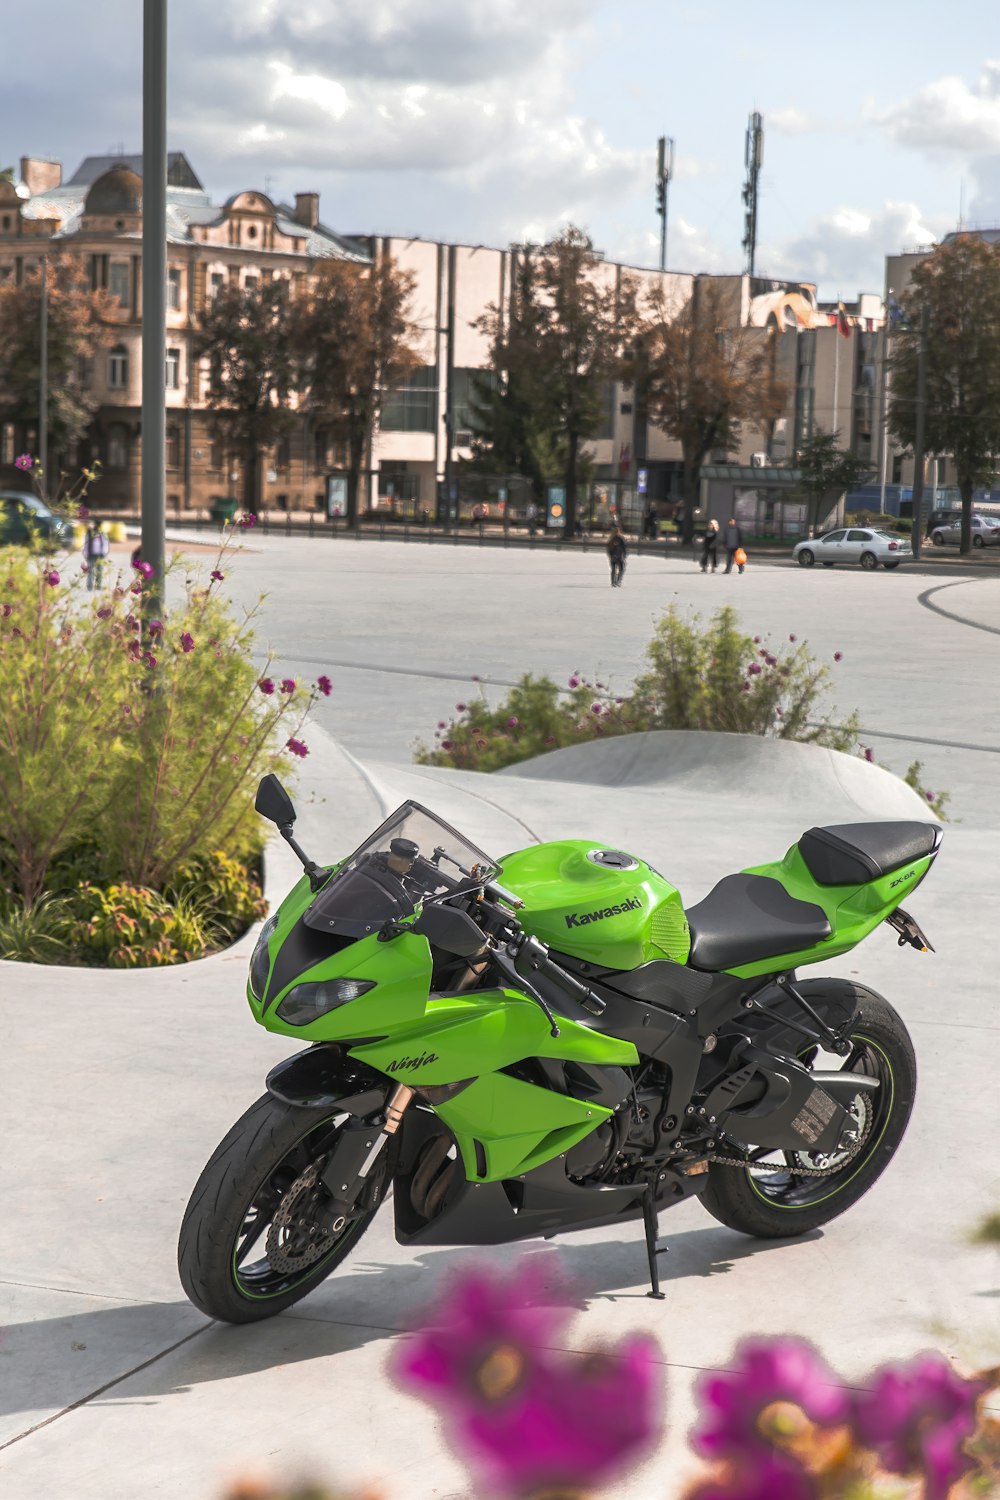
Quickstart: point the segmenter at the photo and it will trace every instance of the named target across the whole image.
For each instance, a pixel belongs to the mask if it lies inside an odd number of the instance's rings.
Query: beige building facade
[[[421,365],[404,389],[388,393],[361,500],[372,511],[433,515],[465,491],[463,461],[471,454],[473,378],[488,365],[487,337],[477,325],[488,306],[507,307],[520,250],[338,234],[321,224],[318,194],[299,193],[290,207],[254,189],[238,192],[220,206],[212,202],[185,156],[175,152],[168,158],[167,411],[167,500],[170,510],[202,510],[216,497],[242,495],[240,467],[216,434],[208,404],[208,369],[194,352],[199,316],[221,287],[269,277],[306,278],[321,259],[334,256],[364,263],[388,255],[415,278],[411,313]],[[60,164],[23,157],[17,182],[0,181],[0,280],[22,280],[47,254],[67,248],[82,256],[92,287],[106,289],[114,304],[106,345],[89,372],[98,405],[91,433],[78,454],[62,455],[67,470],[100,457],[103,476],[92,494],[97,506],[109,510],[139,507],[141,455],[142,158],[90,158],[64,183]],[[769,461],[782,463],[813,424],[840,431],[845,447],[871,444],[873,427],[872,309],[856,303],[834,327],[829,312],[817,305],[814,286],[633,268],[606,261],[599,270],[609,286],[628,273],[647,291],[662,288],[669,306],[681,310],[700,281],[710,281],[728,304],[732,326],[778,330],[778,365],[791,390],[788,411],[771,436]],[[615,500],[633,511],[680,496],[680,446],[646,421],[628,384],[609,389],[603,424],[588,448],[596,476],[592,506]],[[267,511],[336,511],[342,455],[328,433],[303,414],[295,429],[262,458],[260,503]],[[13,459],[37,442],[37,430],[0,419],[0,487],[24,486]],[[761,433],[745,429],[724,459],[750,465],[768,446]],[[497,481],[492,497],[516,506],[518,496]]]

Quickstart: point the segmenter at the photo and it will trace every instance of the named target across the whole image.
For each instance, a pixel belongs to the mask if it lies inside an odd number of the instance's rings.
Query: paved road
[[[743,1333],[792,1330],[817,1336],[846,1382],[861,1382],[875,1363],[934,1343],[964,1368],[998,1358],[996,1256],[966,1243],[977,1217],[1000,1202],[995,1107],[1000,1048],[992,954],[997,835],[991,773],[997,748],[998,584],[991,579],[951,580],[945,589],[916,575],[809,574],[762,566],[728,579],[659,560],[637,561],[620,592],[608,589],[601,558],[429,550],[361,544],[325,549],[270,537],[232,561],[230,582],[247,602],[269,582],[262,627],[294,669],[332,669],[336,695],[320,709],[357,761],[316,728],[299,793],[301,842],[322,857],[354,845],[390,805],[413,794],[498,851],[571,831],[605,836],[646,853],[695,901],[723,873],[780,852],[810,822],[899,814],[915,804],[876,769],[796,746],[776,746],[783,762],[763,774],[757,740],[729,763],[655,749],[627,774],[610,748],[532,776],[474,777],[406,766],[407,744],[466,692],[469,672],[508,682],[523,670],[599,669],[623,682],[636,663],[656,610],[669,600],[705,608],[732,597],[752,629],[808,638],[818,656],[844,651],[836,682],[841,707],[859,706],[869,732],[912,737],[876,742],[905,764],[919,735],[935,779],[954,788],[962,821],[946,829],[943,855],[912,907],[939,950],[932,958],[899,950],[887,929],[835,965],[893,998],[912,1027],[922,1075],[917,1111],[899,1156],[878,1188],[824,1233],[768,1246],[728,1233],[693,1202],[663,1216],[667,1301],[647,1301],[640,1227],[568,1236],[558,1251],[579,1311],[567,1339],[572,1348],[646,1327],[660,1340],[672,1422],[665,1451],[615,1493],[628,1500],[679,1492],[692,1373],[722,1365]],[[464,1251],[403,1251],[381,1219],[347,1267],[290,1314],[249,1330],[210,1325],[183,1300],[173,1266],[177,1227],[190,1187],[218,1139],[257,1093],[266,1067],[292,1049],[252,1025],[241,992],[252,934],[229,953],[180,969],[132,975],[0,965],[0,1005],[8,1065],[0,1103],[5,1210],[0,1227],[0,1491],[6,1500],[72,1495],[78,1500],[215,1500],[234,1473],[312,1473],[383,1484],[387,1500],[457,1500],[471,1489],[422,1408],[385,1385],[386,1347]],[[280,894],[294,871],[284,850],[269,860],[269,890]]]

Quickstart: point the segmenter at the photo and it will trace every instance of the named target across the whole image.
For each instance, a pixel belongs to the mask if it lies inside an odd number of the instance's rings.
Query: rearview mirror
[[[453,907],[432,903],[425,906],[419,918],[412,924],[411,931],[426,937],[431,945],[460,957],[473,957],[483,949],[486,941],[483,933],[474,921],[465,913]]]
[[[259,784],[255,800],[255,810],[261,815],[281,828],[292,824],[295,820],[295,810],[290,797],[275,774],[269,773],[262,778]]]

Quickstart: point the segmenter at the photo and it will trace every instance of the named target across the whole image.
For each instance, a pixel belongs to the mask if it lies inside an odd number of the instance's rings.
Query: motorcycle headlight
[[[374,981],[341,978],[312,983],[296,984],[281,1001],[276,1012],[281,1019],[293,1025],[305,1025],[334,1009],[357,998],[374,987]]]
[[[278,917],[276,912],[265,921],[251,958],[249,973],[249,985],[251,992],[257,1000],[261,1000],[264,994],[270,965],[268,947],[269,939],[277,925]]]

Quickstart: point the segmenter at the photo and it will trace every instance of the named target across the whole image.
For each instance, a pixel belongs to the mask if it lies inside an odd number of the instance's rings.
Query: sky
[[[845,0],[832,4],[665,0],[168,0],[168,148],[184,152],[215,202],[252,187],[291,203],[296,192],[319,191],[321,222],[337,232],[427,238],[497,246],[556,233],[568,222],[585,228],[608,258],[643,267],[659,263],[659,225],[655,205],[656,140],[662,134],[675,141],[674,175],[669,187],[668,266],[675,271],[739,272],[742,268],[744,137],[751,110],[765,121],[756,267],[760,275],[816,282],[822,299],[883,290],[885,255],[932,242],[956,227],[1000,224],[1000,26],[980,0]],[[142,5],[139,0],[36,0],[4,7],[4,86],[0,93],[0,168],[34,155],[59,159],[68,178],[86,155],[141,151]]]

